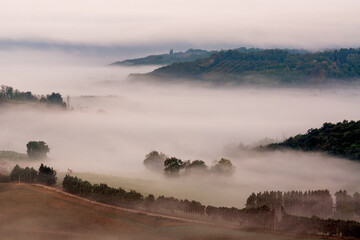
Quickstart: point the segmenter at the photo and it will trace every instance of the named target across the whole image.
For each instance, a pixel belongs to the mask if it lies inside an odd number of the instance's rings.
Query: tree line
[[[41,164],[38,170],[33,169],[35,168],[30,168],[28,167],[22,168],[18,165],[15,166],[12,170],[9,176],[6,180],[7,181],[19,182],[30,183],[38,183],[45,184],[50,186],[55,184],[57,180],[56,174],[57,174],[55,170],[54,169],[43,164]]]
[[[360,160],[360,121],[350,121],[344,120],[343,122],[339,122],[335,124],[329,123],[324,123],[322,127],[318,129],[309,129],[306,134],[300,134],[289,138],[282,142],[278,143],[271,144],[265,147],[265,149],[275,149],[288,148],[297,150],[308,151],[318,151],[325,152],[332,155],[343,157],[353,160]]]
[[[235,168],[232,163],[229,159],[222,158],[218,161],[215,161],[212,167],[207,166],[205,162],[201,160],[196,160],[192,161],[190,160],[184,161],[176,157],[169,157],[161,152],[156,151],[152,151],[145,156],[143,163],[146,168],[151,171],[162,173],[166,176],[171,177],[182,175],[186,176],[190,175],[213,174],[225,176],[230,176],[234,174]]]
[[[62,106],[60,107],[66,108],[66,104],[63,99],[60,93],[57,93],[53,92],[50,94],[45,96],[43,95],[41,96],[32,94],[31,91],[23,92],[22,92],[17,89],[13,89],[13,87],[2,85],[1,84],[0,97],[0,103],[19,101],[24,102],[32,102],[45,103],[49,105]]]
[[[127,191],[122,188],[112,188],[103,183],[97,184],[92,184],[77,177],[66,175],[63,182],[63,187],[65,191],[93,200],[112,205],[165,214],[167,215],[184,217],[219,223],[228,223],[237,225],[248,228],[271,230],[288,233],[315,234],[340,237],[346,237],[350,236],[360,238],[360,223],[355,221],[349,221],[329,219],[325,219],[314,216],[308,217],[297,216],[287,213],[286,209],[282,208],[276,211],[277,204],[262,200],[255,201],[257,204],[249,205],[242,209],[225,207],[206,206],[197,201],[186,200],[181,200],[171,197],[160,196],[156,198],[153,194],[145,196],[133,190]],[[319,201],[328,197],[328,190],[319,190],[317,191],[308,191],[306,194],[315,198]],[[284,196],[278,192],[273,192],[269,195]],[[258,198],[263,199],[268,193]],[[260,206],[262,201],[265,205]],[[267,204],[272,205],[270,208]],[[312,209],[309,203],[308,206]]]

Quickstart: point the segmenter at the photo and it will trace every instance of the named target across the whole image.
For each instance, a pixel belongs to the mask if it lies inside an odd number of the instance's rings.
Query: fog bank
[[[113,175],[132,179],[137,178],[144,182],[150,182],[152,186],[137,185],[146,192],[199,200],[207,204],[234,206],[242,207],[246,198],[252,192],[267,190],[302,190],[327,188],[333,192],[345,188],[350,191],[359,191],[359,176],[360,164],[319,154],[288,152],[257,153],[238,148],[239,144],[252,145],[266,138],[279,140],[301,133],[305,133],[308,129],[321,127],[324,122],[337,122],[345,119],[352,120],[360,120],[360,93],[358,88],[310,88],[306,89],[288,88],[277,89],[235,87],[213,87],[204,85],[128,82],[126,76],[132,72],[148,72],[156,67],[127,68],[93,67],[85,65],[61,64],[47,64],[32,63],[24,61],[21,65],[16,57],[13,64],[1,63],[0,68],[1,84],[9,85],[22,91],[28,90],[38,94],[48,94],[54,91],[59,92],[64,96],[70,95],[70,105],[74,110],[61,111],[37,106],[28,106],[20,104],[0,106],[0,150],[26,152],[26,143],[31,140],[44,140],[50,147],[49,159],[45,162],[59,171],[65,171],[70,167],[75,173],[84,172]],[[222,157],[229,158],[236,167],[236,175],[228,180],[209,178],[191,178],[174,181],[165,181],[162,177],[149,175],[145,171],[142,163],[144,156],[152,150],[157,150],[184,160],[203,159],[208,165]],[[119,181],[114,185],[126,187],[134,187],[127,181]],[[30,163],[37,168],[39,163]]]

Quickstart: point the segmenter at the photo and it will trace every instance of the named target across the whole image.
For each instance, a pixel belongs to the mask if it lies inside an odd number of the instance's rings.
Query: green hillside
[[[170,51],[169,54],[152,55],[142,58],[133,59],[129,59],[112,63],[111,66],[126,66],[147,65],[166,65],[174,63],[183,62],[188,62],[197,60],[197,59],[209,57],[210,55],[214,53],[214,51],[209,51],[198,49],[190,49],[185,52],[174,52]]]
[[[339,80],[351,81],[360,77],[360,49],[348,49],[332,50],[312,53],[283,49],[276,49],[252,51],[248,51],[244,52],[237,49],[232,50],[216,52],[209,57],[196,60],[192,62],[176,63],[159,68],[150,73],[141,75],[131,75],[131,77],[138,78],[154,78],[166,80],[183,79],[192,79],[206,81],[222,82],[253,83],[278,84],[315,84]]]
[[[285,148],[289,148],[297,150],[310,151],[320,151],[337,156],[344,157],[353,160],[360,160],[360,121],[345,121],[334,124],[330,123],[324,123],[322,127],[318,129],[309,129],[306,134],[300,134],[294,137],[291,137],[280,143],[271,144],[267,146],[267,148],[274,149]]]

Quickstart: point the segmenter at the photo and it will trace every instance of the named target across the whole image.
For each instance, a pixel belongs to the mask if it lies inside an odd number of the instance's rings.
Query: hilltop
[[[133,59],[129,59],[121,61],[118,61],[110,64],[110,66],[125,66],[148,65],[168,65],[173,63],[194,61],[201,58],[205,58],[208,57],[216,51],[209,51],[198,49],[188,49],[187,51],[183,52],[174,52],[171,50],[168,54],[152,55],[142,58]]]
[[[322,127],[318,129],[309,129],[306,134],[300,134],[289,138],[282,142],[278,143],[271,144],[265,147],[271,149],[275,149],[288,148],[296,150],[309,151],[318,151],[327,153],[333,155],[348,158],[348,159],[360,161],[360,121],[348,121],[344,120],[343,122],[339,122],[335,124],[329,123],[324,123]]]
[[[274,85],[279,84],[317,84],[341,80],[346,81],[358,80],[360,76],[360,49],[351,49],[330,50],[321,52],[310,53],[298,50],[276,49],[249,51],[240,51],[239,49],[217,52],[206,58],[199,59],[191,62],[176,63],[156,69],[152,72],[145,74],[133,74],[129,76],[136,79],[147,79],[151,78],[165,80],[170,80],[185,79],[216,82],[257,83]]]

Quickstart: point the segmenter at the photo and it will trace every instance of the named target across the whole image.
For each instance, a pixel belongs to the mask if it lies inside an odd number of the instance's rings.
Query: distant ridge
[[[247,49],[247,51],[239,49],[215,52],[211,56],[190,62],[176,63],[159,68],[150,73],[144,74],[134,74],[129,76],[132,78],[146,80],[151,78],[163,80],[177,80],[181,79],[206,81],[215,83],[228,82],[258,84],[317,84],[341,80],[346,81],[356,80],[360,78],[360,49],[351,49],[330,50],[312,53],[301,50],[277,49],[270,49],[266,50],[258,49]]]

